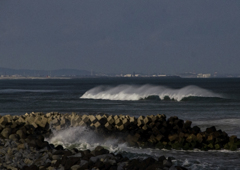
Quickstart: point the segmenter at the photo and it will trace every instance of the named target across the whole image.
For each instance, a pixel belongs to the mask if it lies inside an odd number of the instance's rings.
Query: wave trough
[[[22,89],[1,89],[0,92],[0,94],[9,93],[48,93],[55,92],[58,90],[36,90]]]
[[[222,98],[222,96],[220,95],[205,89],[195,86],[192,85],[184,87],[180,89],[174,89],[162,86],[148,85],[136,86],[138,85],[119,85],[115,87],[105,86],[98,86],[89,90],[83,94],[80,98],[85,99],[93,99],[114,100],[125,100],[134,101],[144,99],[146,99],[152,96],[158,96],[160,100],[164,100],[166,97],[171,99],[172,100],[180,101],[185,98],[189,97]]]

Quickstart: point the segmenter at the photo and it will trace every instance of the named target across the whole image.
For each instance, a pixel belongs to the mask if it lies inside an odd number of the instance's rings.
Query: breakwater
[[[130,160],[119,155],[109,154],[109,151],[100,146],[91,151],[87,150],[81,151],[74,148],[70,150],[65,149],[61,146],[54,146],[43,140],[52,135],[52,130],[60,131],[70,127],[84,126],[98,133],[104,138],[112,138],[121,136],[122,142],[134,147],[147,147],[171,149],[183,149],[190,150],[196,148],[204,150],[215,149],[223,149],[235,150],[240,147],[240,140],[235,136],[228,136],[228,134],[211,126],[202,132],[198,126],[191,127],[191,121],[184,121],[175,117],[171,117],[167,119],[165,115],[157,115],[133,117],[126,115],[108,115],[104,114],[94,115],[79,115],[75,113],[67,114],[63,114],[53,112],[49,113],[32,113],[19,116],[13,116],[7,115],[0,118],[0,139],[1,169],[11,169],[15,168],[24,169],[32,168],[41,169],[55,167],[65,169],[91,169],[95,167],[101,169],[122,169],[133,169],[133,167],[140,167],[137,169],[158,168],[166,168],[185,169],[172,164],[172,157],[167,159],[163,156],[156,160],[150,157],[144,160],[136,159]]]

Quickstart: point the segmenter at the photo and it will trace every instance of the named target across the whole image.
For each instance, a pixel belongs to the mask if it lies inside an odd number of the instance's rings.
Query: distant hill
[[[53,76],[51,77],[56,76],[87,76],[91,75],[91,73],[90,71],[74,69],[65,69],[47,70],[40,70],[22,69],[13,69],[0,67],[0,75],[9,75],[9,76],[13,75],[30,76]]]

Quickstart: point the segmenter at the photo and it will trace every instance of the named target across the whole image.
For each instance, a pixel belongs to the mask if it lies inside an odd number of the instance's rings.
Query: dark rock
[[[30,136],[27,136],[29,137],[25,139],[26,143],[30,146],[33,147],[37,147],[37,142],[35,141],[37,141],[34,137]]]
[[[30,166],[25,166],[21,169],[24,170],[39,170],[39,169],[36,165],[32,165]]]
[[[210,134],[211,133],[215,132],[216,130],[215,126],[213,126],[209,128],[206,128],[206,133]]]
[[[26,131],[25,133],[26,129],[25,131],[21,129],[17,131],[16,134],[18,134],[21,139],[25,139],[26,137]]]
[[[178,170],[189,170],[185,168],[180,166],[176,166],[174,167]]]
[[[139,165],[139,160],[137,159],[133,159],[129,161],[127,166],[125,167],[128,169],[136,170],[140,168]]]
[[[191,128],[191,126],[192,122],[188,120],[187,119],[183,125],[183,128],[187,129]]]
[[[176,134],[172,134],[174,135],[169,135],[168,137],[169,141],[172,141],[170,142],[175,141],[178,139],[178,135]]]
[[[80,158],[75,157],[71,157],[71,158],[66,159],[63,163],[65,169],[70,169],[73,165],[78,164],[80,164],[81,161]]]
[[[108,169],[110,170],[114,170],[118,169],[118,166],[117,165],[113,165]]]
[[[164,156],[160,156],[158,159],[158,161],[162,162],[162,161],[166,159],[166,157]]]
[[[173,165],[171,161],[169,160],[163,160],[163,166],[165,167],[169,167],[169,168]]]
[[[16,141],[20,140],[19,139],[19,135],[15,134],[11,134],[10,136],[9,134],[9,139]]]
[[[63,146],[59,145],[58,146],[54,148],[57,150],[63,150],[64,149]]]
[[[106,148],[105,150],[102,146],[98,146],[90,153],[95,156],[106,154],[110,153],[109,152]]]
[[[162,168],[160,169],[164,168],[163,164],[161,163],[156,163],[152,164],[145,169],[148,170],[156,170]]]
[[[12,132],[11,128],[4,128],[1,133],[1,134],[4,138],[8,139],[10,134],[11,134],[11,130]]]
[[[150,166],[156,162],[156,160],[151,157],[149,157],[145,159],[139,162],[141,163],[139,164],[141,168],[141,169],[145,169]]]
[[[101,161],[99,159],[96,163],[95,161],[94,167],[101,169],[108,169],[111,165],[109,163],[108,167],[109,166],[108,168],[105,168],[105,164]]]
[[[196,135],[197,134],[200,132],[201,132],[201,130],[198,126],[194,126],[192,129],[192,133]]]

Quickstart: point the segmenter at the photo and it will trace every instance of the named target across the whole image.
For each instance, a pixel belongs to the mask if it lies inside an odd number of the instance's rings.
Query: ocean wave
[[[80,98],[85,99],[92,99],[113,100],[127,100],[131,101],[142,100],[154,99],[167,100],[173,100],[177,101],[186,100],[190,97],[196,97],[191,99],[193,100],[197,98],[223,98],[223,96],[219,94],[217,94],[209,90],[204,89],[197,86],[192,85],[184,87],[180,89],[174,89],[162,86],[150,85],[144,85],[140,86],[134,85],[119,85],[115,87],[105,86],[98,86],[89,90],[83,94]]]

